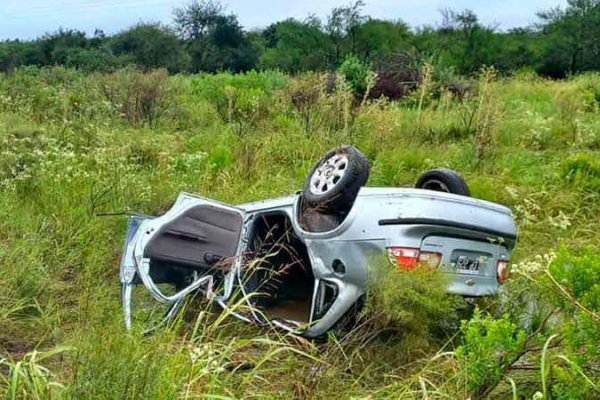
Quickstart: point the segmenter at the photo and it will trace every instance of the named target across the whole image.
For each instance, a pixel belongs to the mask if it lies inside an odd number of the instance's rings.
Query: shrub
[[[357,98],[363,98],[371,88],[375,79],[375,74],[373,73],[370,65],[362,61],[353,55],[348,55],[339,68],[338,73],[344,76],[347,82],[348,82]]]
[[[251,71],[246,73],[234,74],[223,73],[217,74],[202,74],[189,77],[191,81],[192,91],[196,95],[216,103],[226,98],[225,88],[230,87],[241,90],[246,89],[250,89],[261,90],[267,93],[272,93],[276,90],[286,88],[288,81],[288,77],[282,73],[275,71],[267,71],[261,72]]]
[[[543,279],[548,281],[548,286],[553,286],[559,290],[560,296],[550,296],[554,303],[568,315],[572,317],[567,320],[563,326],[567,338],[574,351],[584,346],[586,352],[581,355],[586,359],[600,356],[600,349],[595,345],[600,339],[600,257],[594,249],[589,248],[576,255],[565,249],[558,252],[557,257],[552,260]]]
[[[594,248],[587,248],[576,254],[563,247],[558,253],[543,257],[538,257],[533,261],[519,263],[515,271],[528,278],[532,285],[543,295],[545,300],[555,310],[556,320],[552,327],[562,342],[559,350],[545,351],[542,357],[549,366],[542,371],[546,378],[548,385],[543,388],[544,393],[551,391],[554,398],[596,398],[598,393],[598,384],[600,380],[596,367],[600,351],[598,344],[600,340],[600,257]]]
[[[600,162],[595,154],[589,153],[578,153],[566,159],[562,164],[562,175],[565,180],[575,186],[584,189],[600,192]]]
[[[585,73],[574,78],[573,81],[579,86],[593,95],[593,98],[597,104],[600,104],[600,74],[596,73]]]
[[[557,124],[552,135],[562,137],[564,143],[573,144],[581,140],[582,129],[581,118],[584,113],[594,111],[597,107],[594,93],[587,88],[579,85],[569,85],[561,88],[554,97],[554,105],[558,115],[560,124]]]
[[[418,87],[421,80],[421,67],[416,55],[406,52],[399,52],[379,62],[376,69],[377,73],[377,79],[372,91],[370,93],[370,98],[376,98],[385,97],[391,100],[397,100],[405,97]]]
[[[192,78],[192,92],[214,104],[221,118],[225,122],[234,124],[238,133],[242,134],[247,127],[254,126],[259,122],[265,120],[277,110],[277,98],[274,94],[275,90],[282,88],[286,85],[287,79],[284,75],[276,72],[258,72],[252,71],[247,73],[235,75],[229,74],[205,74]]]
[[[473,317],[469,320],[462,323],[461,330],[464,336],[462,345],[457,348],[456,353],[459,362],[467,375],[467,390],[477,398],[481,398],[497,385],[502,380],[507,369],[519,355],[523,352],[527,339],[525,332],[519,329],[517,325],[509,320],[507,314],[498,320],[489,315],[484,314],[477,308]]]
[[[323,97],[328,93],[333,93],[338,80],[336,74],[330,74],[325,77],[324,86],[318,74],[307,74],[300,79],[295,79],[290,81],[289,90],[290,94],[289,96],[294,107],[294,112],[301,121],[304,127],[304,133],[308,136],[314,127],[320,125],[319,116],[319,110],[324,101]]]
[[[422,346],[415,346],[415,350],[424,345],[429,345],[436,333],[445,323],[449,322],[449,317],[453,315],[454,298],[445,294],[448,283],[447,277],[438,270],[423,266],[410,270],[402,270],[388,261],[382,261],[378,268],[371,268],[369,272],[369,288],[364,312],[378,329],[395,331],[404,337],[415,341]]]
[[[163,70],[157,70],[146,73],[139,72],[131,68],[127,68],[110,75],[100,74],[95,75],[99,88],[103,94],[129,123],[135,126],[146,124],[150,126],[156,126],[165,115],[172,105],[172,89],[167,72]]]
[[[233,157],[229,148],[223,144],[218,144],[212,147],[211,147],[208,158],[209,165],[211,169],[219,170],[223,170],[229,166],[233,163]]]

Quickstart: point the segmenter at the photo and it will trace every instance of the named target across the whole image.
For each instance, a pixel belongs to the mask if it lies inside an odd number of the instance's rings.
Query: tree
[[[442,66],[449,68],[455,68],[459,73],[470,74],[477,72],[484,65],[494,65],[495,57],[501,44],[501,35],[496,32],[495,28],[483,26],[479,21],[477,16],[470,10],[466,10],[459,12],[447,9],[442,11],[443,21],[440,27],[436,29],[429,27],[418,31],[414,39],[414,44],[419,51],[437,59]]]
[[[558,7],[537,14],[542,21],[539,25],[545,41],[544,62],[540,69],[542,73],[556,77],[563,77],[567,74],[600,68],[600,18],[600,0],[568,0],[566,9]]]
[[[368,18],[361,13],[364,6],[364,0],[358,0],[347,6],[334,8],[329,16],[325,29],[334,45],[333,63],[337,66],[348,53],[355,53],[357,41],[357,28]]]
[[[315,18],[304,22],[293,19],[289,19],[270,25],[263,33],[266,49],[261,58],[261,67],[266,68],[275,68],[294,73],[307,70],[320,71],[327,69],[330,65],[328,61],[331,47],[331,43],[328,37],[321,28],[320,22]]]
[[[411,34],[408,25],[401,21],[391,21],[376,19],[369,19],[356,27],[356,33],[354,53],[364,61],[375,61],[380,60],[400,51],[409,49],[411,46],[410,40]]]
[[[60,64],[64,65],[66,63],[69,53],[75,49],[82,49],[88,47],[88,41],[84,32],[73,30],[65,30],[61,28],[58,31],[44,35],[39,42],[44,58],[44,64],[47,65]]]
[[[231,14],[227,15],[220,4],[211,0],[195,0],[183,8],[175,9],[174,13],[176,30],[187,45],[187,49],[191,56],[191,72],[207,71],[212,72],[222,70],[229,70],[235,72],[248,70],[255,67],[258,57],[256,50],[241,27],[235,15]]]
[[[540,33],[531,28],[515,28],[497,37],[497,41],[502,41],[498,45],[494,46],[494,51],[490,64],[494,66],[499,72],[509,72],[524,68],[535,70],[540,67],[542,53],[543,51],[541,37]]]
[[[131,28],[120,33],[112,37],[109,45],[114,55],[126,57],[133,63],[139,66],[147,69],[156,68],[165,68],[171,72],[179,72],[187,69],[189,62],[189,57],[182,47],[182,44],[177,36],[170,28],[157,24],[148,24],[140,23]]]
[[[0,43],[0,71],[4,72],[8,72],[25,65],[34,65],[41,66],[45,64],[45,58],[39,43],[35,41],[23,41],[16,40],[12,41],[7,41]]]
[[[64,65],[87,71],[98,71],[111,72],[120,67],[123,67],[132,62],[128,56],[120,57],[114,55],[107,47],[103,46],[98,48],[74,48],[69,51]]]

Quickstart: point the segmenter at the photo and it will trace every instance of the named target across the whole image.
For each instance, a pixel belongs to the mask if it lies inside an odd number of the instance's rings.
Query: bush
[[[578,153],[565,160],[562,164],[562,175],[565,180],[575,186],[584,189],[600,192],[600,162],[597,157],[597,156],[591,153]]]
[[[456,299],[445,293],[449,283],[446,275],[423,265],[411,270],[402,270],[388,261],[382,261],[381,265],[369,271],[369,287],[365,305],[365,313],[377,328],[383,330],[392,330],[409,339],[418,343],[414,350],[430,344],[441,327],[448,323],[454,314],[453,309]]]
[[[518,356],[523,352],[527,338],[525,332],[519,329],[517,325],[509,320],[507,315],[495,320],[492,316],[483,314],[480,310],[476,309],[473,317],[467,321],[463,321],[461,330],[464,335],[463,344],[457,348],[456,353],[459,362],[466,373],[467,379],[466,385],[469,392],[474,394],[474,398],[482,398],[490,388],[494,388],[502,379],[507,369]]]
[[[275,71],[266,71],[262,72],[250,71],[251,72],[236,74],[223,73],[217,74],[202,74],[190,77],[193,93],[201,97],[216,102],[226,97],[225,88],[230,87],[237,89],[248,89],[261,90],[267,93],[271,93],[279,89],[284,89],[287,85],[288,79],[285,74]]]
[[[417,88],[421,79],[421,67],[417,55],[406,52],[399,52],[380,62],[377,66],[377,80],[370,94],[370,98],[376,98],[385,97],[392,100],[404,98]]]
[[[253,126],[273,114],[277,109],[276,105],[277,97],[273,95],[276,90],[285,87],[287,83],[287,77],[277,72],[260,72],[252,71],[247,73],[234,75],[230,74],[204,74],[192,78],[192,92],[202,98],[207,100],[215,105],[218,112],[224,122],[235,124],[238,133],[241,134],[249,126]]]
[[[566,120],[572,120],[578,112],[579,113],[593,111],[596,103],[595,93],[587,88],[578,85],[573,87],[566,87],[557,92],[555,99],[555,105],[559,112],[560,117]]]
[[[594,345],[596,340],[600,340],[600,257],[591,247],[576,255],[564,249],[559,252],[557,256],[550,264],[548,268],[548,276],[552,281],[548,283],[560,289],[561,296],[551,296],[556,304],[575,318],[569,321],[565,325],[570,337],[574,340],[572,344],[586,346],[586,357],[595,357],[600,355],[600,349]],[[589,334],[593,335],[587,338],[592,340],[583,340]]]
[[[346,80],[350,85],[356,97],[363,98],[374,82],[375,74],[373,73],[370,65],[360,60],[355,55],[348,55],[339,68],[338,73],[344,76]]]
[[[99,88],[104,95],[128,122],[136,127],[145,124],[154,127],[162,119],[172,106],[172,87],[167,72],[163,70],[156,70],[148,73],[144,73],[128,68],[109,75],[101,74],[95,75]]]
[[[592,94],[594,99],[597,104],[600,104],[600,73],[585,73],[574,78],[573,81],[585,90]]]
[[[600,341],[600,257],[594,248],[587,248],[576,254],[564,248],[557,253],[537,258],[533,261],[520,263],[515,270],[527,278],[556,314],[556,320],[549,326],[555,334],[547,343],[557,336],[556,343],[560,340],[561,344],[558,349],[544,351],[542,355],[546,365],[543,371],[547,384],[543,389],[545,393],[549,391],[553,394],[552,398],[597,398],[600,377],[596,368],[600,350],[597,345]]]

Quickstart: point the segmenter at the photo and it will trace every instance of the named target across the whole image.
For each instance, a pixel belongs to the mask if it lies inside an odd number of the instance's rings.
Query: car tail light
[[[399,266],[400,268],[409,270],[414,268],[419,264],[427,265],[432,268],[438,267],[441,263],[442,255],[434,252],[425,252],[415,248],[393,247],[387,249],[391,261]]]
[[[430,252],[420,252],[419,261],[422,264],[428,266],[432,268],[436,268],[440,265],[442,258],[442,254],[438,253]]]
[[[497,279],[500,284],[504,284],[507,278],[508,272],[508,261],[506,260],[499,260],[497,263]]]

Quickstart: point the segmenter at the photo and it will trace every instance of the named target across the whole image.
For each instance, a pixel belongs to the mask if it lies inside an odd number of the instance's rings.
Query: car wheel
[[[422,175],[414,186],[419,189],[424,189],[449,193],[466,196],[470,196],[470,191],[466,182],[462,176],[455,171],[450,169],[441,168],[439,169],[435,169],[428,171]]]
[[[305,183],[303,197],[306,204],[320,212],[343,213],[348,211],[352,205],[360,189],[367,182],[370,168],[367,158],[357,148],[350,146],[341,146],[327,153],[312,169]]]

